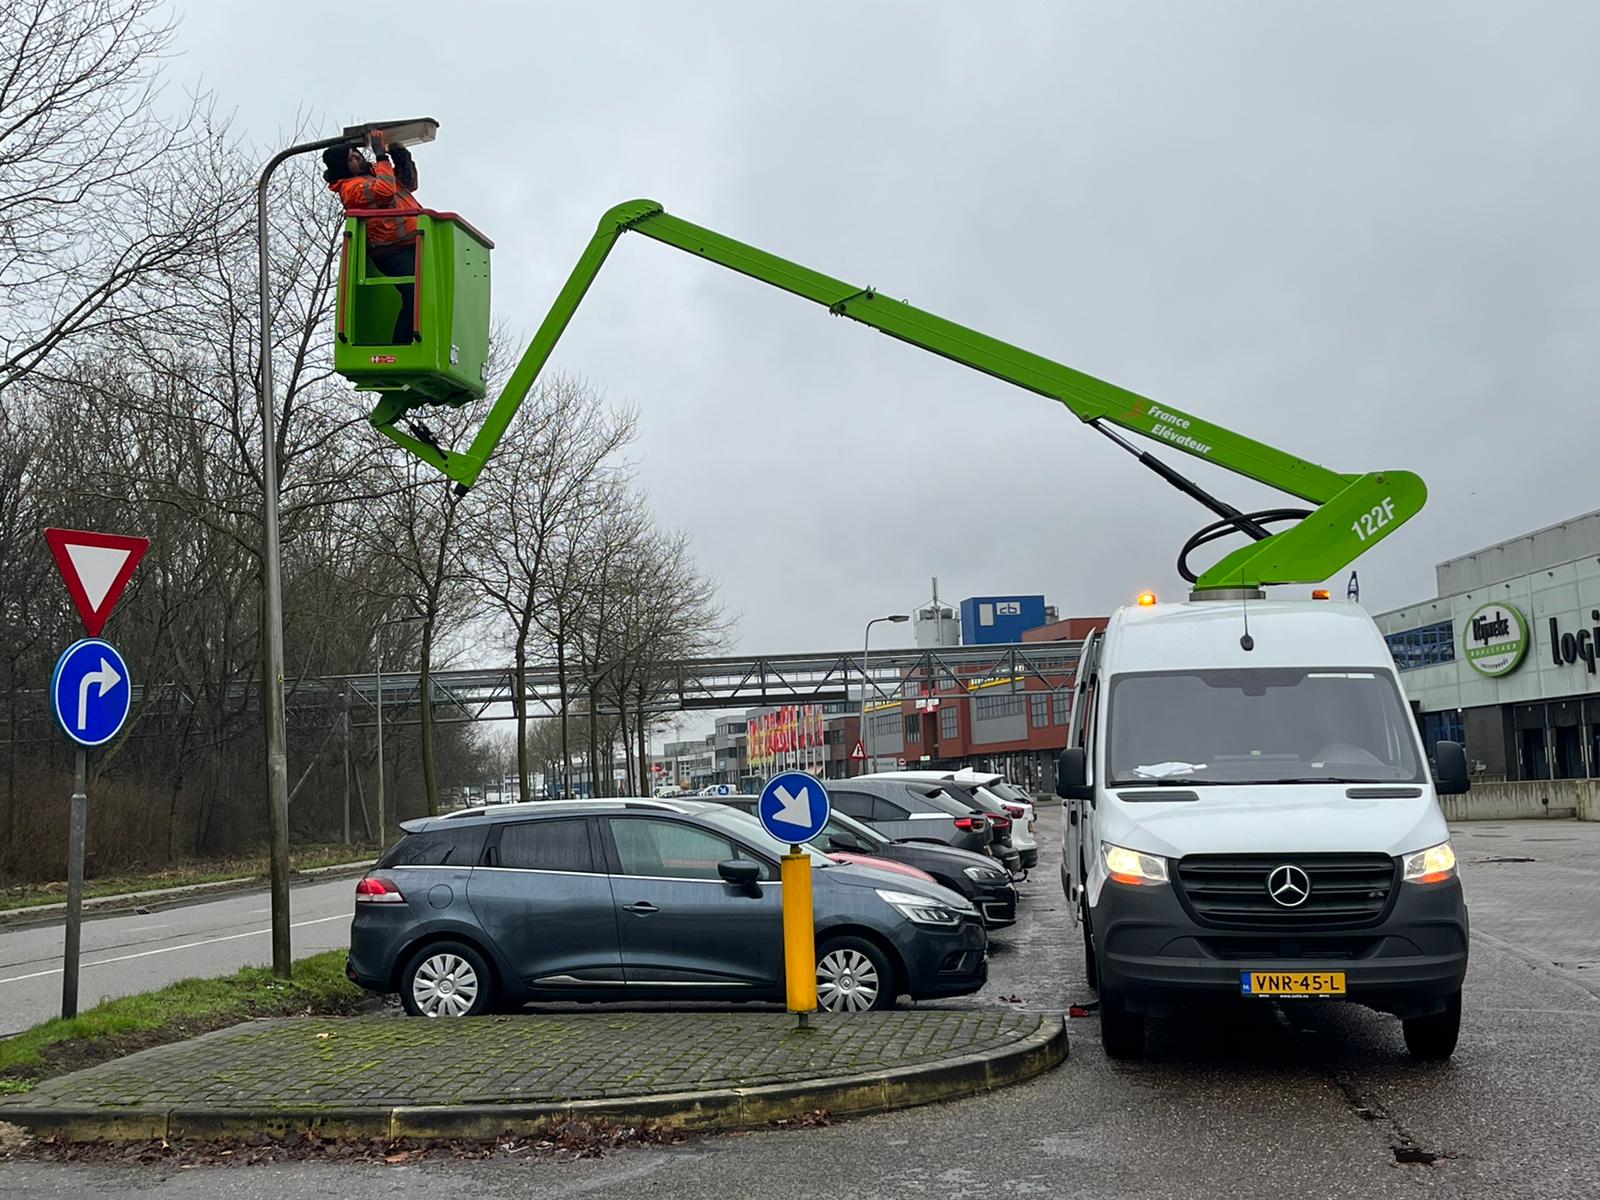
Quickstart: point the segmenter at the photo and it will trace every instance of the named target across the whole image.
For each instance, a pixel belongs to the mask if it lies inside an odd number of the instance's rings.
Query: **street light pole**
[[[343,137],[300,144],[279,152],[267,164],[258,181],[259,400],[262,425],[263,548],[262,552],[264,668],[262,698],[265,733],[269,828],[272,966],[275,974],[286,978],[291,972],[288,829],[288,793],[283,682],[284,664],[280,559],[278,453],[272,362],[273,345],[268,243],[268,196],[270,179],[277,166],[289,158],[340,144]]]
[[[385,761],[383,739],[383,685],[382,662],[382,630],[384,626],[379,626],[378,643],[375,667],[376,691],[376,750],[377,756],[376,791],[377,839],[380,856],[384,847],[386,834],[385,783]]]
[[[394,625],[418,622],[425,619],[419,615],[411,615],[380,622],[377,627],[375,676],[376,680],[377,774],[376,798],[378,839],[380,852],[384,848],[386,835],[385,774],[385,763],[383,743],[383,667],[384,631]],[[428,697],[423,697],[423,703],[427,702]]]
[[[258,389],[262,428],[263,545],[262,550],[263,601],[262,612],[264,667],[262,698],[265,735],[269,828],[272,963],[274,973],[285,978],[291,974],[288,830],[288,782],[283,684],[284,668],[279,519],[278,440],[272,372],[272,315],[270,292],[268,198],[271,176],[280,164],[292,157],[358,141],[385,125],[371,124],[346,128],[340,136],[294,145],[277,153],[267,163],[258,181],[257,200],[259,335]],[[413,122],[420,131],[406,130],[418,140],[431,140],[432,132]]]
[[[868,658],[871,628],[877,623],[903,623],[911,619],[905,614],[895,614],[869,620],[865,626],[862,665],[863,680],[861,710],[861,733],[865,757],[861,774],[867,774],[873,761],[872,738],[867,703],[867,694],[870,678],[868,670]]]

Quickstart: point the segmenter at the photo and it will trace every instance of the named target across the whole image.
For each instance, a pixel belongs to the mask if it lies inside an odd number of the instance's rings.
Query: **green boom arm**
[[[607,212],[474,440],[465,451],[447,451],[393,427],[402,407],[381,402],[372,420],[392,440],[449,475],[462,489],[472,487],[620,235],[632,230],[827,307],[829,311],[1059,402],[1105,434],[1113,424],[1273,487],[1318,506],[1294,527],[1270,535],[1247,516],[1218,502],[1147,454],[1140,459],[1258,540],[1229,554],[1198,578],[1197,588],[1254,587],[1275,583],[1314,582],[1329,578],[1422,509],[1426,485],[1410,471],[1382,471],[1359,475],[1340,474],[1196,417],[865,288],[840,281],[668,214],[654,201],[637,199]]]

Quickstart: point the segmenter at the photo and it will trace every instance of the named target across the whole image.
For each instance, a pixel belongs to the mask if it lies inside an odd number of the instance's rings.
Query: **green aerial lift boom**
[[[1179,569],[1200,591],[1322,581],[1338,573],[1362,553],[1421,510],[1427,488],[1416,474],[1397,470],[1341,474],[891,298],[873,289],[845,283],[669,214],[655,201],[635,200],[608,211],[468,449],[441,448],[424,425],[407,419],[407,413],[442,399],[403,379],[386,388],[364,359],[360,383],[386,392],[371,419],[387,437],[455,480],[460,492],[473,486],[618,238],[627,231],[640,233],[821,305],[891,336],[1058,401],[1166,480],[1216,513],[1219,519],[1194,534],[1180,554]],[[1243,512],[1219,500],[1161,460],[1129,443],[1115,425],[1296,496],[1314,507]],[[1192,550],[1236,531],[1253,539],[1198,575],[1187,567]],[[351,219],[347,236],[360,248],[359,220]],[[462,403],[471,396],[457,392],[441,402]],[[1299,523],[1275,533],[1265,527],[1289,521]],[[487,289],[486,259],[481,284]],[[411,432],[396,427],[404,419]]]

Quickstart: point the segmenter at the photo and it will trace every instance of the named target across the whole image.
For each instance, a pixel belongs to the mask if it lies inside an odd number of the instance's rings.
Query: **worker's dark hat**
[[[349,144],[340,144],[326,148],[322,156],[326,169],[324,173],[325,180],[331,184],[350,177],[352,173],[349,168],[348,158]]]

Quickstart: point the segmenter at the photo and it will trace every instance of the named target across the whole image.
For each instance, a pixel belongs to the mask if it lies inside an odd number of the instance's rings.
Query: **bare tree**
[[[517,767],[521,800],[530,800],[528,740],[527,669],[530,640],[541,631],[540,608],[550,598],[549,575],[561,573],[555,560],[568,548],[582,544],[586,531],[599,516],[605,483],[620,469],[615,455],[633,437],[634,414],[607,410],[593,387],[560,377],[541,386],[522,407],[490,475],[478,490],[480,502],[464,535],[466,569],[486,608],[508,628],[514,657],[513,703],[517,725]]]
[[[159,115],[166,104],[159,66],[172,41],[173,22],[157,0],[19,0],[0,8],[0,395],[69,340],[148,318],[171,298],[165,285],[208,251],[218,212],[238,198],[192,187],[194,180],[175,167],[219,138],[205,97],[189,96],[169,119]]]
[[[650,531],[631,551],[612,581],[619,594],[607,671],[611,702],[621,723],[630,783],[644,791],[648,782],[648,731],[658,705],[672,697],[680,682],[672,673],[674,661],[710,654],[723,645],[728,627],[718,602],[716,582],[700,572],[693,562],[687,532]]]

